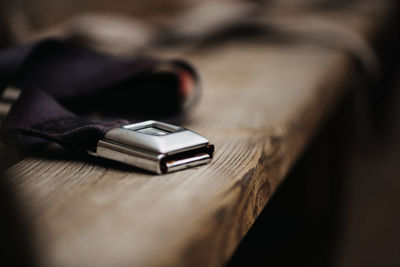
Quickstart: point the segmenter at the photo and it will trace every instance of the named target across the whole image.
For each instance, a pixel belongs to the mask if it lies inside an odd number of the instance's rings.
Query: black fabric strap
[[[37,43],[0,52],[0,83],[3,88],[12,85],[23,91],[3,121],[0,131],[0,136],[4,142],[18,144],[23,136],[34,136],[54,141],[67,148],[81,151],[94,150],[98,140],[102,138],[108,130],[140,119],[159,118],[166,119],[176,118],[196,102],[199,94],[196,84],[198,79],[194,70],[186,63],[178,61],[162,61],[151,57],[139,56],[128,58],[117,58],[95,52],[68,42],[56,40],[47,40]],[[103,120],[88,119],[94,114]],[[123,116],[128,120],[114,119]]]

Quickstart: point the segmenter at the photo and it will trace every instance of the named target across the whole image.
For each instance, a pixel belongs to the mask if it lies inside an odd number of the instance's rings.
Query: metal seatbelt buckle
[[[94,155],[130,165],[160,174],[167,173],[200,165],[210,162],[213,156],[214,146],[209,140],[196,133],[181,127],[156,121],[146,121],[109,130],[103,139],[99,140]]]

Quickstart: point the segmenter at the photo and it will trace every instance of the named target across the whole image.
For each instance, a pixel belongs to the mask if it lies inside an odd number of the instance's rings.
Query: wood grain
[[[13,166],[9,171],[35,221],[41,257],[45,266],[139,266],[184,265],[211,266],[220,265],[232,252],[238,242],[251,225],[321,120],[340,96],[340,89],[350,65],[343,54],[310,47],[289,47],[240,44],[233,44],[193,55],[190,59],[202,71],[205,91],[202,102],[186,126],[210,138],[216,145],[215,158],[211,164],[193,169],[161,176],[155,176],[73,160],[28,158]],[[299,69],[297,62],[303,62],[304,68]]]
[[[155,176],[132,169],[100,162],[89,162],[77,159],[63,151],[53,150],[24,159],[9,169],[7,173],[10,177],[32,219],[38,256],[43,266],[221,266],[229,257],[309,141],[346,91],[354,73],[353,62],[347,54],[337,50],[304,44],[289,45],[243,41],[235,41],[192,51],[184,56],[201,71],[204,91],[202,101],[184,126],[189,128],[211,139],[216,145],[215,157],[211,164],[162,176]]]

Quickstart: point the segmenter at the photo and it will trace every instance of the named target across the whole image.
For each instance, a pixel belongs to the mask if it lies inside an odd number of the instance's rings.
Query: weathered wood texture
[[[43,266],[219,266],[225,262],[254,221],[307,143],[348,87],[348,82],[354,73],[353,62],[346,53],[330,48],[322,48],[315,45],[287,45],[236,41],[196,50],[185,55],[201,72],[204,91],[202,101],[184,126],[194,130],[211,139],[216,145],[215,157],[211,164],[162,176],[155,176],[129,169],[76,160],[66,154],[61,153],[61,157],[34,156],[26,158],[9,169],[8,173],[32,219],[37,252]]]
[[[109,168],[76,161],[30,158],[23,160],[8,171],[14,178],[35,220],[42,257],[49,266],[129,266],[194,264],[200,266],[221,264],[232,251],[254,220],[285,174],[321,119],[339,96],[349,66],[344,56],[336,52],[320,50],[313,47],[265,47],[261,45],[231,45],[191,57],[192,61],[202,70],[205,91],[202,103],[186,126],[212,139],[216,146],[215,158],[211,164],[189,170],[161,176],[155,176]],[[298,62],[302,62],[303,67],[299,68]]]

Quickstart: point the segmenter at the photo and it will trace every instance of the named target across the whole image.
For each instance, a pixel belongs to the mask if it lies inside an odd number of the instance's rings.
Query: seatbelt
[[[4,143],[17,144],[26,136],[38,137],[56,142],[68,149],[79,152],[86,152],[126,163],[159,173],[163,173],[205,163],[211,160],[213,149],[208,140],[188,130],[168,124],[154,121],[143,124],[129,124],[149,116],[167,119],[177,119],[190,109],[199,98],[198,76],[190,65],[181,61],[164,61],[159,59],[143,56],[128,58],[117,58],[95,52],[68,42],[57,40],[46,40],[37,43],[0,52],[0,83],[2,87],[13,86],[22,90],[1,125],[0,136]],[[109,139],[108,132],[111,132],[113,148],[107,148],[114,153],[104,153],[104,144],[100,154],[97,153],[100,141],[107,143]],[[158,148],[165,143],[173,143],[169,150],[157,149],[142,145],[149,142]],[[194,143],[179,146],[180,138],[190,138]],[[93,120],[88,116],[94,113],[107,120]],[[115,119],[120,114],[126,116],[127,120]],[[181,132],[192,133],[193,136],[183,136]],[[189,161],[179,164],[175,163],[183,160]],[[196,155],[187,154],[193,150]],[[173,159],[173,166],[167,161]],[[131,125],[144,125],[139,128]],[[126,151],[120,152],[122,146]],[[197,153],[202,155],[199,160]],[[116,138],[115,131],[119,132]]]

